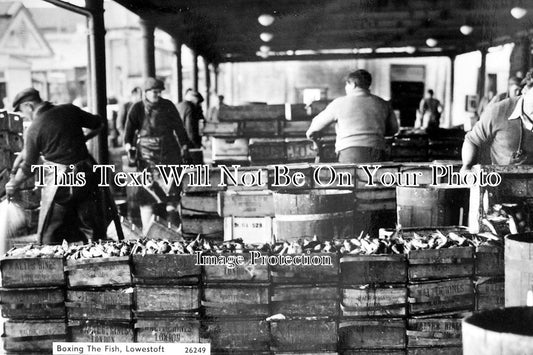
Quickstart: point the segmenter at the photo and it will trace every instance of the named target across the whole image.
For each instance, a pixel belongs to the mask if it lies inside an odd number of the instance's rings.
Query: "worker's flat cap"
[[[20,105],[25,102],[34,101],[41,101],[40,95],[39,91],[33,88],[27,88],[18,93],[15,97],[13,101],[13,108],[15,112],[20,110]]]
[[[146,80],[143,87],[144,91],[153,90],[155,89],[160,90],[164,90],[165,88],[163,81],[160,80],[152,77],[150,77],[146,79]]]

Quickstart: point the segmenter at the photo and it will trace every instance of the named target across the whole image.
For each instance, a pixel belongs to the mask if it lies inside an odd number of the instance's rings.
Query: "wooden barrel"
[[[512,307],[503,309],[495,309],[474,314],[462,320],[463,355],[524,355],[533,353],[533,323],[533,308],[527,307]]]
[[[443,187],[403,187],[399,186],[396,188],[397,210],[398,223],[403,227],[442,226],[451,226],[462,225],[467,222],[469,199],[469,188]]]
[[[319,240],[330,240],[334,238],[353,237],[353,203],[354,197],[352,191],[340,190],[288,190],[274,193],[274,208],[276,220],[275,235],[277,240],[295,241],[303,237],[311,238],[316,235]]]
[[[533,291],[533,233],[525,233],[509,235],[505,238],[505,307],[526,306],[527,295],[528,291]]]

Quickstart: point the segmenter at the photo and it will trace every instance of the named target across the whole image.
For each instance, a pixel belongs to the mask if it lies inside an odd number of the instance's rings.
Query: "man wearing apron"
[[[164,192],[169,198],[163,196],[157,197],[153,190],[142,188],[138,189],[137,199],[139,203],[143,230],[146,234],[151,219],[154,213],[153,207],[154,203],[167,202],[167,211],[176,212],[176,207],[173,202],[179,200],[179,190],[174,182],[168,186],[163,183],[158,173],[157,165],[178,165],[182,163],[182,156],[188,153],[188,148],[192,144],[188,137],[177,109],[172,102],[161,97],[161,93],[164,89],[164,83],[160,80],[153,78],[148,78],[144,85],[144,99],[134,104],[128,113],[124,137],[125,148],[128,152],[133,146],[137,146],[137,167],[139,171],[146,169],[152,174],[155,184],[162,189],[166,189]]]
[[[10,180],[5,187],[8,197],[14,196],[22,183],[33,174],[31,166],[37,164],[41,155],[44,161],[44,186],[41,193],[41,207],[38,226],[38,233],[43,244],[56,244],[66,240],[70,242],[80,241],[85,242],[105,238],[106,229],[103,209],[99,208],[97,180],[92,168],[94,162],[88,152],[85,142],[98,134],[104,126],[103,119],[82,110],[72,104],[56,105],[42,101],[38,91],[30,87],[16,95],[13,105],[15,111],[20,111],[23,117],[32,121],[25,134],[24,149],[19,157],[15,162]],[[54,178],[61,177],[63,173],[85,174],[85,182],[79,186],[57,186],[54,182]],[[89,129],[88,133],[84,135],[83,128]]]

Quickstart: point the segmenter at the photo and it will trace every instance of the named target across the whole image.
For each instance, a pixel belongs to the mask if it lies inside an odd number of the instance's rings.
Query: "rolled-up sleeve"
[[[335,109],[336,101],[331,102],[326,108],[313,119],[309,128],[307,132],[307,136],[309,137],[311,133],[318,132],[320,131],[330,124],[336,122],[337,118],[335,113]]]

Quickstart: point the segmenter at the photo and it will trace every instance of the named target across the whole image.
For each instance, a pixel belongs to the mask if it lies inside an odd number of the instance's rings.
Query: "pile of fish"
[[[329,241],[319,241],[317,237],[299,239],[299,241],[256,244],[246,244],[240,239],[222,242],[217,242],[204,239],[199,236],[193,239],[176,241],[143,238],[138,240],[114,241],[101,241],[83,245],[77,244],[47,245],[43,246],[30,244],[23,247],[16,247],[9,250],[6,255],[12,257],[65,257],[69,259],[82,259],[116,257],[135,255],[158,254],[187,254],[191,255],[198,251],[209,253],[245,253],[252,250],[279,255],[286,254],[317,253],[335,253],[361,255],[384,254],[407,254],[412,250],[438,249],[471,246],[475,247],[486,244],[501,245],[501,238],[491,233],[470,234],[465,231],[455,230],[442,231],[427,229],[429,230],[409,231],[395,230],[381,233],[380,237],[371,237],[362,233],[357,237],[349,239],[337,239]]]
[[[522,203],[518,204],[505,203],[501,204],[494,204],[489,210],[485,218],[482,219],[482,227],[491,233],[504,237],[507,234],[511,234],[522,233],[531,231],[529,220],[529,209],[527,205]]]

